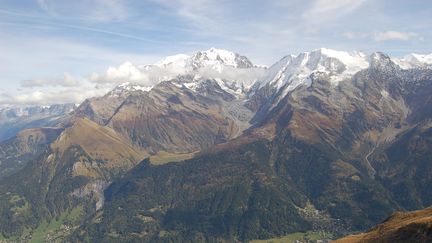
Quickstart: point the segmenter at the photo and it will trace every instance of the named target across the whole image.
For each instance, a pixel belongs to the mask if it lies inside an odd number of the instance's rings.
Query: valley
[[[432,63],[414,61],[408,58],[393,58],[383,53],[342,52],[324,48],[285,57],[268,68],[254,65],[246,56],[213,48],[189,56],[179,55],[168,57],[154,64],[143,66],[143,71],[156,70],[167,72],[155,85],[147,86],[129,82],[119,85],[103,96],[88,98],[78,106],[47,123],[31,129],[23,128],[12,137],[0,143],[0,234],[4,242],[18,240],[36,242],[265,242],[303,240],[327,240],[366,230],[381,222],[395,211],[421,209],[432,205],[432,195],[428,189],[432,184],[431,171],[432,112],[430,104],[432,91]],[[249,72],[257,75],[245,80],[238,77]],[[227,78],[222,73],[238,73]]]

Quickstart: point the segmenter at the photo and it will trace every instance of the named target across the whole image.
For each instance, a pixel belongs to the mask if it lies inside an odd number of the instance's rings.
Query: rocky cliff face
[[[32,226],[83,204],[90,219],[71,236],[73,240],[88,241],[228,241],[267,238],[305,230],[330,231],[336,235],[364,229],[382,220],[395,210],[426,207],[432,200],[428,189],[430,185],[430,132],[432,81],[432,69],[413,61],[407,69],[406,60],[393,59],[382,53],[367,55],[357,52],[350,53],[321,49],[308,53],[286,57],[267,70],[266,74],[251,84],[226,76],[202,76],[204,70],[222,74],[234,69],[252,71],[254,65],[239,55],[212,50],[191,56],[174,56],[142,69],[181,68],[181,72],[161,82],[147,86],[131,83],[121,85],[105,96],[89,99],[73,112],[61,131],[39,156],[30,160],[24,168],[15,173],[16,177],[0,182],[1,215],[16,218],[7,227],[0,223],[0,231],[8,235],[23,233],[25,221],[32,217]],[[31,207],[18,213],[14,209],[16,194]],[[151,157],[166,155],[163,165],[152,164]],[[182,162],[165,164],[183,158],[191,158]],[[28,191],[24,185],[31,185],[34,190]]]
[[[213,48],[207,51],[198,52],[192,56],[180,55],[168,57],[153,65],[143,66],[143,74],[150,73],[154,69],[163,70],[174,75],[165,77],[167,80],[150,86],[128,83],[120,85],[103,97],[88,99],[76,110],[75,115],[86,117],[100,124],[111,127],[133,143],[154,153],[161,151],[181,153],[188,153],[206,149],[216,144],[225,142],[239,135],[248,127],[252,111],[242,104],[252,83],[256,77],[250,76],[250,80],[244,81],[239,78],[243,72],[253,72],[257,69],[263,71],[263,68],[256,68],[245,56]],[[224,75],[229,72],[233,75]]]
[[[103,214],[96,217],[100,223],[87,225],[79,234],[89,237],[88,233],[111,232],[118,236],[98,235],[95,239],[114,240],[127,240],[138,239],[152,241],[177,240],[199,240],[202,235],[213,240],[230,241],[235,239],[246,240],[257,238],[267,238],[299,230],[330,230],[335,234],[364,229],[386,218],[392,211],[404,208],[419,208],[429,205],[429,195],[421,184],[429,185],[427,171],[429,145],[427,141],[430,115],[428,103],[432,76],[430,70],[423,68],[405,69],[385,54],[377,53],[367,56],[357,53],[352,57],[340,60],[340,56],[321,50],[315,53],[289,57],[284,66],[279,64],[277,75],[260,85],[255,85],[243,103],[253,114],[249,127],[239,136],[215,147],[211,151],[180,164],[154,167],[145,162],[124,178],[107,189],[107,203]],[[287,224],[268,225],[267,217],[272,218],[272,222],[285,213],[289,214]],[[268,212],[264,215],[254,203],[275,209],[278,213]],[[284,209],[269,205],[275,200],[285,200],[283,195],[291,197],[283,202]],[[353,62],[345,63],[352,58],[366,65],[355,70]],[[166,192],[163,196],[139,197],[160,190]],[[127,207],[132,197],[140,202],[138,207]],[[259,201],[262,190],[267,191],[268,201]],[[313,216],[303,213],[312,207],[318,212]],[[132,217],[125,218],[119,216],[118,208]],[[236,197],[231,191],[237,189],[245,193]],[[156,181],[173,182],[168,186],[172,191]],[[227,181],[225,168],[229,168],[231,181]],[[182,178],[181,182],[174,183],[172,178]],[[136,220],[133,216],[144,217],[145,221]],[[218,197],[219,188],[222,192],[225,197]],[[201,172],[192,172],[187,168],[193,168]],[[224,227],[213,222],[224,222]],[[220,208],[213,204],[230,206]],[[162,236],[158,232],[169,232]],[[197,179],[197,175],[207,179]],[[247,225],[252,221],[255,226]],[[118,233],[121,227],[123,234]],[[282,230],[276,232],[269,229]],[[243,179],[234,180],[239,176]]]

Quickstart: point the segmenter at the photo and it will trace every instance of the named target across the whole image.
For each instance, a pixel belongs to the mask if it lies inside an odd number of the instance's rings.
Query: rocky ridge
[[[209,69],[221,75],[232,70],[249,71],[257,67],[239,55],[213,50],[189,57],[181,56],[172,57],[155,65],[159,68],[189,67],[192,71],[165,77],[151,86],[135,83],[122,84],[106,95],[85,100],[62,124],[62,129],[46,142],[40,151],[12,176],[0,181],[2,218],[13,218],[10,224],[0,224],[0,230],[4,236],[22,234],[28,221],[34,229],[44,219],[51,219],[78,207],[83,207],[89,218],[81,218],[82,227],[73,234],[74,240],[126,240],[162,241],[167,240],[199,240],[204,234],[207,240],[232,241],[271,237],[304,230],[330,230],[320,226],[321,219],[334,225],[335,235],[363,229],[380,221],[393,211],[403,208],[428,206],[432,200],[427,188],[431,181],[428,175],[430,150],[430,101],[432,73],[428,66],[402,67],[398,61],[382,53],[365,54],[358,52],[350,53],[322,49],[286,57],[266,71],[266,76],[249,80],[250,84],[223,76],[205,76],[197,72]],[[301,213],[306,206],[314,208],[321,214],[312,220]],[[152,163],[151,157],[157,157],[161,164]],[[142,67],[150,71],[154,66]],[[163,190],[165,194],[152,193]],[[223,228],[219,222],[227,222]],[[243,87],[238,93],[236,87]],[[409,177],[404,181],[397,179]]]

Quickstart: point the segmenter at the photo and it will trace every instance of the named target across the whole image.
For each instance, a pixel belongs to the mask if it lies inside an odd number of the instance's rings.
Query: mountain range
[[[67,114],[71,112],[76,108],[76,104],[54,104],[56,105],[44,106],[8,107],[0,108],[0,141],[3,141],[13,137],[20,131],[24,129],[41,127],[48,126],[54,126],[61,121],[58,120],[63,117]]]
[[[432,205],[432,195],[429,189],[432,184],[431,148],[432,122],[432,55],[411,54],[403,58],[392,58],[383,53],[342,52],[324,48],[295,55],[288,55],[270,67],[254,65],[247,57],[227,51],[213,48],[190,55],[174,55],[154,64],[139,66],[127,63],[120,68],[133,71],[133,78],[119,85],[102,97],[88,98],[77,107],[73,105],[53,106],[46,108],[10,108],[0,111],[4,141],[0,143],[0,239],[88,242],[229,242],[271,238],[304,231],[325,232],[332,238],[367,229],[385,219],[394,211],[419,209]],[[104,75],[93,78],[103,80]]]

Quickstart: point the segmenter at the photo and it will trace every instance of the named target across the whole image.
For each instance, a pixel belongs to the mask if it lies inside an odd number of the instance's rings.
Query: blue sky
[[[78,102],[85,97],[100,94],[106,90],[97,90],[86,80],[93,72],[102,73],[110,66],[117,66],[126,61],[139,64],[153,63],[165,56],[180,53],[188,54],[213,47],[234,51],[247,56],[255,63],[270,65],[285,55],[325,47],[340,50],[382,51],[395,56],[402,56],[410,52],[432,53],[432,1],[422,0],[277,0],[271,1],[241,0],[85,0],[0,0],[0,104],[29,104],[73,101]],[[34,82],[40,85],[27,85]]]

